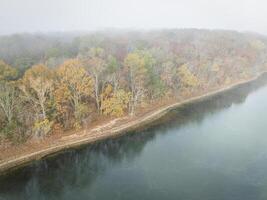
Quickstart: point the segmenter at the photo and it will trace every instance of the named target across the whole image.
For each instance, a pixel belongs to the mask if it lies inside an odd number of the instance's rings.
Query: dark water
[[[35,200],[39,199],[56,200],[66,199],[75,200],[92,200],[96,199],[105,200],[151,199],[200,200],[267,200],[267,86],[259,87],[255,84],[238,89],[205,102],[185,107],[174,111],[164,119],[160,120],[161,124],[156,124],[150,129],[129,134],[120,138],[105,141],[77,150],[73,150],[46,160],[37,162],[26,168],[19,170],[11,175],[0,178],[0,199],[11,200]]]

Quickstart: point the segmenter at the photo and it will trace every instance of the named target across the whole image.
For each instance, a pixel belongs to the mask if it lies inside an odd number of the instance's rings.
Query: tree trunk
[[[98,113],[100,112],[100,108],[99,95],[99,88],[98,77],[99,76],[95,75],[95,96],[96,102]]]
[[[41,107],[42,111],[43,119],[46,119],[46,114],[44,104],[45,103],[41,103]]]

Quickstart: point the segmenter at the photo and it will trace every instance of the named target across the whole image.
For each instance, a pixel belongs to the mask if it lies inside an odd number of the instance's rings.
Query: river
[[[119,138],[106,140],[74,150],[70,150],[45,160],[37,161],[8,175],[0,177],[0,200],[88,200],[138,200],[166,200],[170,199],[179,200],[267,200],[267,194],[267,105],[267,87],[255,83],[218,96],[209,100],[177,109],[148,128],[129,133]]]

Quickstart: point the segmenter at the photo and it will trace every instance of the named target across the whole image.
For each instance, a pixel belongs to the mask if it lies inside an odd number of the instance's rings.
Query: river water
[[[119,138],[104,141],[78,149],[68,151],[56,156],[42,161],[38,161],[25,168],[18,170],[7,176],[0,177],[0,199],[7,200],[84,200],[138,200],[166,200],[170,199],[177,200],[267,200],[267,87],[254,83],[219,96],[212,99],[172,111],[168,116],[160,120],[150,128],[133,132]]]

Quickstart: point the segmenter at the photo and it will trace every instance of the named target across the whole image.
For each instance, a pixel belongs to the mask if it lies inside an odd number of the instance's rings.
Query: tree
[[[16,79],[17,75],[18,74],[16,69],[13,68],[4,62],[5,61],[0,60],[0,107],[4,114],[8,123],[11,123],[12,119],[13,119],[16,102],[16,93],[14,85],[15,84],[10,81]]]
[[[111,85],[108,85],[105,89],[103,94],[102,95],[102,99],[101,109],[103,113],[103,114],[118,117],[120,117],[124,115],[126,109],[130,99],[130,93],[128,93],[121,89],[114,91]]]
[[[140,102],[141,101],[144,95],[146,90],[145,87],[146,80],[147,70],[145,67],[145,61],[143,57],[139,54],[137,52],[133,53],[129,53],[126,57],[124,61],[124,65],[128,73],[129,89],[130,87],[131,97],[130,101],[129,110],[130,114],[133,115],[136,107],[139,101]]]
[[[187,65],[185,64],[183,65],[182,66],[178,68],[178,76],[180,79],[180,83],[182,88],[191,88],[197,86],[199,84],[198,81],[198,80],[194,74],[189,70]]]
[[[74,114],[75,120],[75,124],[73,125],[77,128],[80,128],[82,119],[85,113],[87,115],[87,110],[82,97],[88,97],[93,95],[93,86],[94,82],[92,78],[88,74],[84,68],[81,62],[77,59],[71,59],[64,62],[57,70],[57,81],[55,93],[56,102],[57,108],[60,113],[68,112],[66,106],[70,105]]]
[[[15,87],[15,83],[16,82],[12,81],[16,79],[18,74],[16,69],[13,68],[4,62],[0,60],[0,116],[4,118],[0,120],[3,124],[0,124],[0,132],[4,133],[6,135],[12,135],[14,130],[15,129],[17,125],[14,119],[16,114],[16,109],[19,103],[19,99],[17,97],[17,91]]]
[[[111,83],[113,86],[115,91],[117,90],[119,85],[119,81],[120,77],[119,78],[120,72],[120,67],[118,62],[116,58],[110,55],[109,55],[107,59],[107,63],[105,73],[106,77],[105,78],[105,83],[103,85],[104,87],[106,82],[107,82]]]
[[[16,69],[14,68],[13,68],[4,62],[5,61],[0,60],[0,81],[8,81],[13,80],[17,77],[18,73]]]
[[[106,63],[104,59],[104,50],[100,48],[92,48],[85,54],[80,56],[80,57],[84,64],[88,73],[93,77],[94,81],[94,93],[97,109],[99,113],[100,111],[101,101],[100,97],[101,91],[101,85],[105,85],[103,83],[104,78],[103,77],[106,65]]]
[[[38,111],[41,110],[41,114],[42,114],[41,118],[44,120],[47,118],[46,113],[46,105],[45,105],[48,99],[49,98],[53,88],[53,79],[52,71],[47,67],[44,65],[40,64],[34,66],[26,71],[21,81],[21,83],[19,87],[21,90],[25,99],[36,107]]]
[[[144,60],[144,66],[147,72],[146,83],[145,83],[146,85],[148,96],[151,100],[155,99],[159,97],[163,96],[164,90],[164,86],[162,81],[160,78],[159,69],[157,68],[156,67],[157,62],[155,58],[154,58],[149,50],[141,50],[143,51],[139,51],[142,56]]]
[[[17,93],[15,87],[11,84],[6,82],[2,82],[4,83],[0,84],[0,108],[3,112],[8,123],[9,125],[13,120],[14,116],[16,107],[18,103]]]
[[[255,39],[251,41],[249,41],[250,46],[260,52],[261,51],[265,50],[266,49],[266,45],[260,40],[259,39]]]
[[[53,88],[53,75],[51,70],[46,66],[42,64],[34,66],[26,71],[19,85],[19,87],[22,92],[22,98],[28,103],[32,104],[35,111],[36,111],[35,116],[35,121],[33,127],[34,136],[38,138],[43,138],[46,134],[50,132],[53,121],[52,123],[47,117],[47,104],[49,99],[50,99]]]
[[[175,70],[175,66],[173,62],[169,61],[162,63],[162,68],[161,79],[165,85],[169,90],[172,89],[174,89],[174,84],[175,86],[174,82]]]

